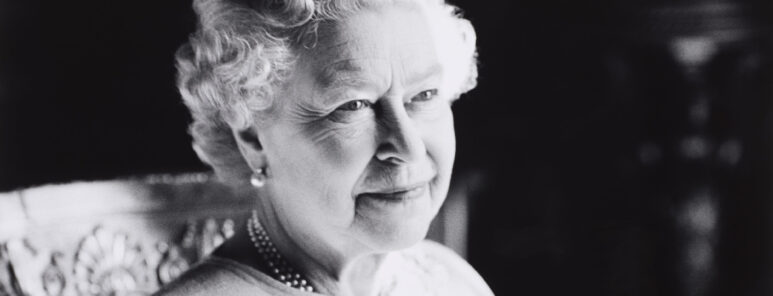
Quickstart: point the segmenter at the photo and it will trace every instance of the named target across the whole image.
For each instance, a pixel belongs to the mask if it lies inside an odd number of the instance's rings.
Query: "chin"
[[[408,248],[420,242],[426,237],[430,223],[434,215],[427,215],[430,217],[416,217],[416,221],[400,221],[397,223],[389,225],[381,225],[377,226],[370,232],[369,237],[370,244],[376,252],[386,252],[399,250]]]

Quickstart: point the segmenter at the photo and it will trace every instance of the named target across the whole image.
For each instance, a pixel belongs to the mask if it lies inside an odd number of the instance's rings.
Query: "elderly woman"
[[[455,137],[451,103],[476,84],[475,35],[470,23],[459,16],[454,7],[438,0],[194,0],[200,23],[196,34],[178,51],[179,89],[194,118],[191,129],[197,154],[226,181],[253,185],[258,206],[247,224],[210,256],[157,294],[171,295],[492,295],[490,288],[461,257],[439,244],[423,241],[430,223],[446,197],[455,155]]]

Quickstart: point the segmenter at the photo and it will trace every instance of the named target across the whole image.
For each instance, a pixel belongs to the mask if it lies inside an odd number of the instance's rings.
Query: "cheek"
[[[319,123],[304,127],[302,132],[298,133],[296,138],[287,145],[285,155],[294,159],[297,170],[293,173],[305,176],[302,180],[296,181],[293,186],[306,187],[307,194],[315,194],[319,201],[332,209],[351,208],[349,203],[353,202],[352,193],[357,181],[362,175],[375,152],[375,147],[373,137],[374,129],[371,125],[365,124],[332,127],[325,123]]]
[[[376,129],[374,122],[363,122],[358,124],[352,124],[344,126],[332,126],[328,124],[319,124],[310,128],[307,137],[310,141],[309,145],[315,147],[318,157],[331,169],[330,172],[339,172],[348,175],[355,174],[359,175],[365,167],[370,159],[374,155],[376,148],[374,137]]]
[[[357,181],[363,173],[374,152],[372,133],[366,130],[338,129],[329,129],[325,131],[314,131],[307,129],[287,137],[285,133],[282,141],[276,141],[274,158],[277,176],[275,194],[279,202],[285,204],[284,208],[294,211],[293,217],[302,216],[308,223],[325,220],[327,225],[338,227],[348,227],[354,214],[352,192]]]
[[[429,156],[431,157],[438,167],[439,173],[450,175],[450,171],[453,165],[456,149],[456,142],[453,115],[449,107],[442,115],[435,118],[431,121],[425,123],[424,137]]]

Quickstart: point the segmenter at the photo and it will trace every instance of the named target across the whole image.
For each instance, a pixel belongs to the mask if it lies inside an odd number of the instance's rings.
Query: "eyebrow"
[[[318,84],[325,89],[331,89],[343,87],[360,86],[369,82],[364,78],[359,78],[361,73],[366,73],[365,67],[353,60],[343,60],[324,67],[317,72],[315,78]],[[408,81],[423,81],[435,75],[442,73],[442,66],[434,62],[431,66],[427,67],[425,71],[417,72],[408,77]]]
[[[356,78],[358,73],[362,73],[366,71],[362,66],[356,63],[352,60],[343,60],[324,67],[316,73],[315,78],[319,85],[326,89],[363,84],[364,80]]]

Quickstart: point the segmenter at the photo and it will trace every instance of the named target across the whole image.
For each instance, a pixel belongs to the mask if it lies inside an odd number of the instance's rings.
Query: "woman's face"
[[[276,95],[275,105],[266,122],[257,126],[257,133],[269,175],[266,202],[284,230],[296,243],[325,247],[328,251],[343,254],[365,251],[386,251],[408,246],[422,239],[447,194],[455,153],[455,134],[450,106],[453,90],[449,85],[452,74],[450,63],[467,63],[457,56],[454,61],[442,52],[451,38],[439,33],[423,8],[404,6],[367,8],[338,23],[321,25],[318,44],[303,53],[287,83]]]

